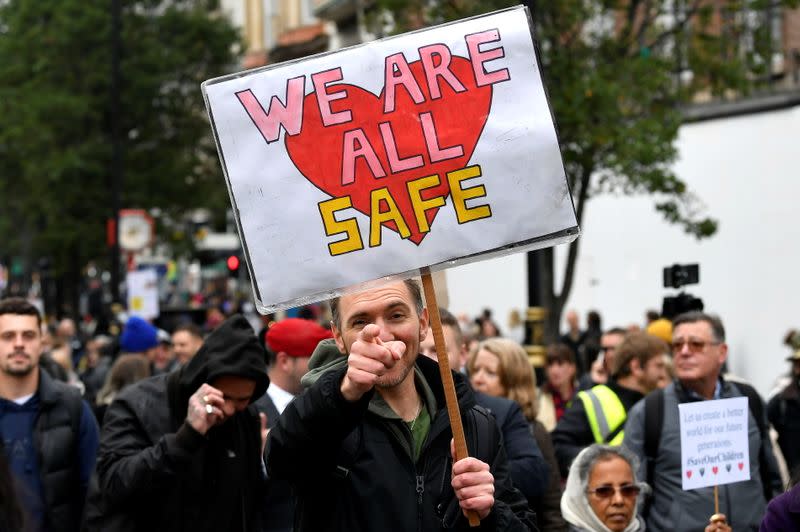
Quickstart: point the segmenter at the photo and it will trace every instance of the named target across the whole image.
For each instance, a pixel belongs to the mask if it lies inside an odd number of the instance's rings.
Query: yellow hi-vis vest
[[[627,415],[624,407],[618,396],[607,385],[595,385],[591,390],[578,392],[578,396],[582,402],[596,443],[618,446],[622,444],[624,437],[624,430],[619,430],[610,441],[606,440],[612,432],[625,423]]]

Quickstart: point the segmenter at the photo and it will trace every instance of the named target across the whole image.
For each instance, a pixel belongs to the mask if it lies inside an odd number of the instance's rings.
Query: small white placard
[[[681,441],[682,487],[687,490],[750,480],[748,426],[749,413],[747,397],[685,403],[679,405]]]
[[[146,270],[127,272],[127,288],[128,314],[131,316],[137,316],[148,321],[159,316],[158,283],[156,270],[148,269]]]

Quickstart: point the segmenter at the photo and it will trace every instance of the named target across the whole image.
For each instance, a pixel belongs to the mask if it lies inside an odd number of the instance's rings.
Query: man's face
[[[198,338],[186,331],[181,330],[176,332],[172,335],[173,349],[175,356],[181,364],[184,364],[190,360],[196,353],[202,345],[202,339]]]
[[[640,382],[641,386],[646,390],[646,393],[665,386],[669,379],[666,360],[665,358],[666,354],[660,354],[649,359],[644,366]]]
[[[461,370],[464,364],[465,346],[458,341],[458,336],[451,326],[443,325],[442,329],[445,342],[445,347],[448,357],[450,369],[457,371]],[[425,338],[420,344],[420,353],[434,360],[438,360],[435,345],[433,331],[429,328]]]
[[[168,344],[163,343],[159,343],[159,345],[154,348],[153,363],[157,369],[163,369],[167,367],[173,358],[173,354],[172,347]]]
[[[710,324],[704,321],[689,323],[684,323],[677,326],[673,332],[673,353],[676,377],[682,381],[691,381],[718,377],[721,368],[727,357],[727,344],[716,342]]]
[[[308,371],[308,365],[311,357],[297,357],[289,356],[284,354],[282,362],[280,365],[286,374],[290,385],[290,389],[285,390],[297,396],[302,392],[301,379]]]
[[[2,314],[0,318],[0,370],[7,375],[20,377],[28,375],[37,367],[42,351],[42,340],[41,333],[36,316],[11,314]]]
[[[405,353],[390,371],[377,379],[376,387],[393,387],[404,380],[413,367],[420,348],[421,341],[425,339],[428,328],[428,319],[427,308],[418,314],[412,297],[404,282],[398,282],[376,289],[360,293],[342,296],[339,301],[340,328],[334,324],[332,329],[337,346],[342,353],[349,354],[351,346],[357,339],[360,332],[366,325],[375,323],[382,330],[379,337],[382,342],[395,341],[403,342],[406,347]]]
[[[568,311],[565,318],[569,328],[573,330],[577,330],[579,328],[578,317],[577,313],[573,311]]]
[[[256,384],[253,380],[237,376],[226,376],[217,377],[210,385],[223,393],[223,397],[225,402],[222,409],[226,418],[231,416],[246,409],[252,399]]]
[[[615,333],[610,334],[603,334],[601,337],[601,351],[604,355],[604,366],[609,374],[614,362],[617,348],[624,338],[624,334]]]

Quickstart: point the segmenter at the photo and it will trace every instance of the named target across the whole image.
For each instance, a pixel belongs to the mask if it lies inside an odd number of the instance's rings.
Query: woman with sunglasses
[[[570,525],[573,532],[589,531],[594,532],[633,532],[645,530],[644,521],[637,514],[637,503],[643,491],[649,489],[646,484],[637,482],[635,474],[639,460],[625,448],[593,444],[579,453],[570,468],[565,491],[561,500],[561,508],[563,516]]]

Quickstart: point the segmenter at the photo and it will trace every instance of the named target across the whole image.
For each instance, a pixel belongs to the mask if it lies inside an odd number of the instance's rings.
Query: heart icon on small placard
[[[688,479],[689,477],[689,480],[692,476],[692,470],[688,470],[686,473]]]
[[[330,87],[346,94],[332,105],[335,111],[352,110],[351,120],[345,123],[325,126],[313,91],[305,97],[302,132],[294,136],[287,136],[285,142],[288,154],[298,170],[317,188],[333,197],[350,196],[353,208],[368,216],[373,209],[371,192],[385,187],[408,225],[410,233],[408,240],[419,245],[430,229],[422,227],[416,217],[407,186],[410,181],[435,174],[439,176],[439,185],[425,189],[425,197],[446,196],[451,192],[446,173],[466,167],[481,136],[491,108],[492,86],[477,86],[470,61],[464,57],[453,56],[448,68],[464,86],[464,90],[455,91],[448,83],[440,83],[440,97],[431,97],[421,61],[410,62],[408,67],[423,94],[423,101],[417,104],[405,88],[397,89],[396,110],[384,113],[386,90],[377,95],[355,85],[337,84]],[[385,176],[376,176],[363,156],[356,157],[348,176],[352,181],[345,179],[344,168],[343,141],[345,132],[359,130],[363,136],[357,142],[359,150],[363,148],[363,138],[369,143]],[[459,146],[460,155],[434,161],[424,131],[425,118],[429,118],[441,136],[437,140],[441,149]],[[439,208],[431,208],[425,212],[428,227],[432,225]],[[392,157],[402,159],[394,165],[406,164],[407,169],[391,173]],[[394,220],[383,223],[390,230],[399,231]],[[384,134],[391,130],[393,136],[388,145]]]
[[[740,462],[737,464],[740,471],[743,470],[744,465],[743,462]]]
[[[699,471],[702,477],[703,475],[704,477],[705,470],[704,468],[700,468]]]
[[[732,467],[731,464],[726,464],[726,466],[725,466],[727,471],[730,472]]]
[[[717,474],[719,469],[718,468],[717,466],[713,466],[712,468],[712,472],[716,475]]]

